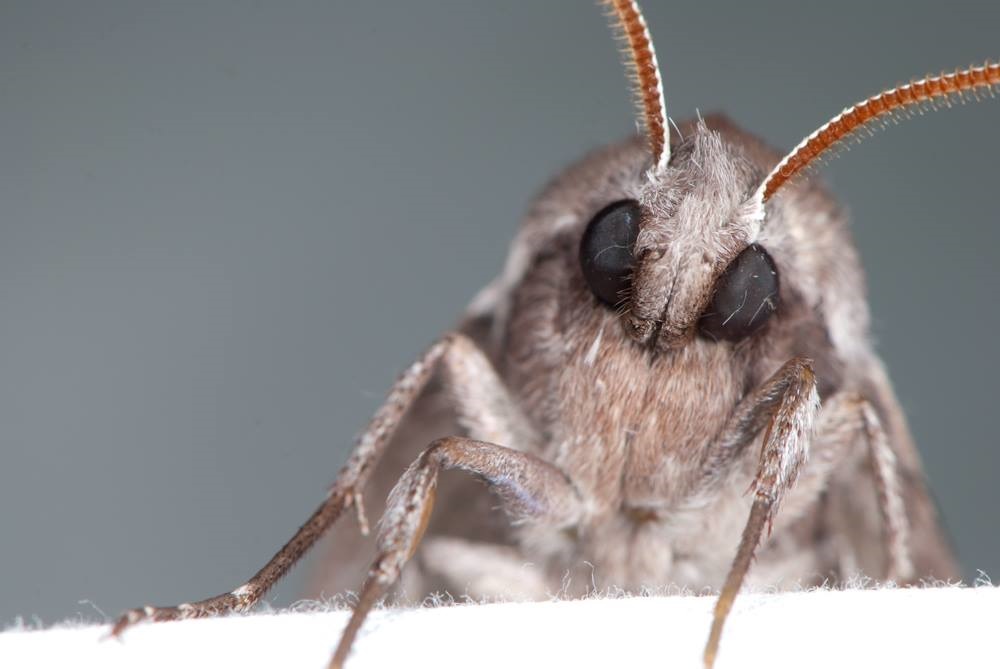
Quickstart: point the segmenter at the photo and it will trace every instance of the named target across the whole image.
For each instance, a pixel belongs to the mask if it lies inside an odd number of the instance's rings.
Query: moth
[[[668,584],[720,590],[704,654],[706,667],[714,664],[731,604],[743,584],[808,584],[843,581],[856,574],[900,582],[957,578],[958,569],[926,487],[919,458],[886,373],[870,342],[861,268],[840,208],[821,186],[800,176],[839,143],[888,120],[958,98],[991,94],[1000,82],[1000,62],[993,61],[883,91],[841,112],[784,156],[720,115],[674,123],[669,119],[650,33],[635,1],[607,2],[632,72],[644,132],[631,140],[597,150],[554,179],[531,205],[501,275],[475,298],[458,327],[433,343],[393,386],[318,508],[282,549],[256,574],[237,589],[195,603],[129,610],[113,626],[116,635],[138,621],[196,617],[251,608],[338,519],[327,590],[342,588],[359,559],[368,564],[357,602],[330,666],[342,667],[371,607],[401,583],[410,595],[442,588],[482,596],[544,597],[555,591],[570,597],[613,586],[630,592]],[[353,535],[368,528],[365,499],[382,517],[371,551]]]

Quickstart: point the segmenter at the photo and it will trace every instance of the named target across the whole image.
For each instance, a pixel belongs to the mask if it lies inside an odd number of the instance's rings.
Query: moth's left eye
[[[715,340],[740,341],[758,331],[768,320],[777,307],[779,296],[779,279],[777,269],[771,257],[763,247],[754,243],[740,253],[730,264],[716,282],[714,295],[709,306],[699,320],[699,331],[705,336]]]
[[[640,215],[639,203],[633,200],[622,200],[608,205],[598,212],[588,224],[581,241],[579,256],[582,271],[589,287],[596,297],[609,306],[614,307],[622,300],[629,285],[633,266],[633,251],[638,234]]]

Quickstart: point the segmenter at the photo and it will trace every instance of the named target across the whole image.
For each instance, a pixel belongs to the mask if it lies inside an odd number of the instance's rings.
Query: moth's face
[[[610,201],[592,215],[582,233],[578,260],[587,285],[603,308],[619,310],[626,333],[637,342],[650,344],[661,350],[681,347],[695,337],[736,342],[750,338],[764,327],[779,304],[779,280],[777,267],[765,247],[756,243],[758,228],[746,204],[764,175],[738,150],[700,122],[688,138],[675,147],[669,168],[656,178],[645,175],[633,187],[632,196]]]

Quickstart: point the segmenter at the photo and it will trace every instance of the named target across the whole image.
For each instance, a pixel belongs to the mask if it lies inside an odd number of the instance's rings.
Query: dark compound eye
[[[640,214],[639,204],[633,200],[622,200],[606,206],[592,218],[582,238],[580,248],[580,262],[585,279],[595,296],[607,305],[614,307],[621,301],[629,285],[633,264],[633,250],[638,233]]]
[[[699,321],[699,331],[705,336],[715,340],[739,341],[751,335],[763,326],[778,306],[779,292],[779,277],[773,260],[763,247],[753,244],[740,253],[730,264],[716,282],[714,295],[709,306]]]

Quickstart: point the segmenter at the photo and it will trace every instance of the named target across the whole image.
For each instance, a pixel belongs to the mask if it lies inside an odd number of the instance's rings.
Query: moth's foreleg
[[[751,485],[753,500],[749,518],[742,535],[736,555],[715,607],[710,635],[704,651],[704,665],[710,669],[714,662],[725,621],[748,571],[754,555],[764,536],[765,529],[769,530],[782,498],[794,483],[807,456],[814,421],[819,409],[819,400],[815,375],[808,360],[795,358],[785,364],[782,368],[741,404],[722,437],[731,439],[727,446],[736,447],[748,440],[764,425],[764,435],[756,475]],[[716,452],[717,464],[721,464],[721,453]]]
[[[364,528],[365,524],[361,503],[361,493],[403,417],[419,395],[438,366],[444,366],[447,381],[463,421],[481,434],[504,439],[529,438],[528,430],[509,400],[501,382],[483,354],[464,335],[453,333],[444,337],[427,349],[395,382],[386,399],[357,441],[354,449],[320,505],[278,553],[250,579],[236,589],[204,600],[167,607],[146,606],[128,611],[117,620],[111,634],[117,635],[130,625],[144,620],[161,621],[202,617],[233,611],[250,609],[284,575],[346,510],[354,507]],[[472,376],[476,376],[480,385],[469,391]]]
[[[513,523],[542,522],[551,527],[570,527],[578,522],[582,508],[578,493],[566,475],[555,466],[533,455],[488,443],[460,437],[449,437],[435,442],[409,467],[391,493],[380,526],[376,556],[371,565],[357,603],[330,664],[331,669],[341,667],[362,624],[372,607],[398,579],[403,566],[415,551],[431,514],[439,472],[443,470],[459,469],[479,477],[500,498],[503,508]]]

